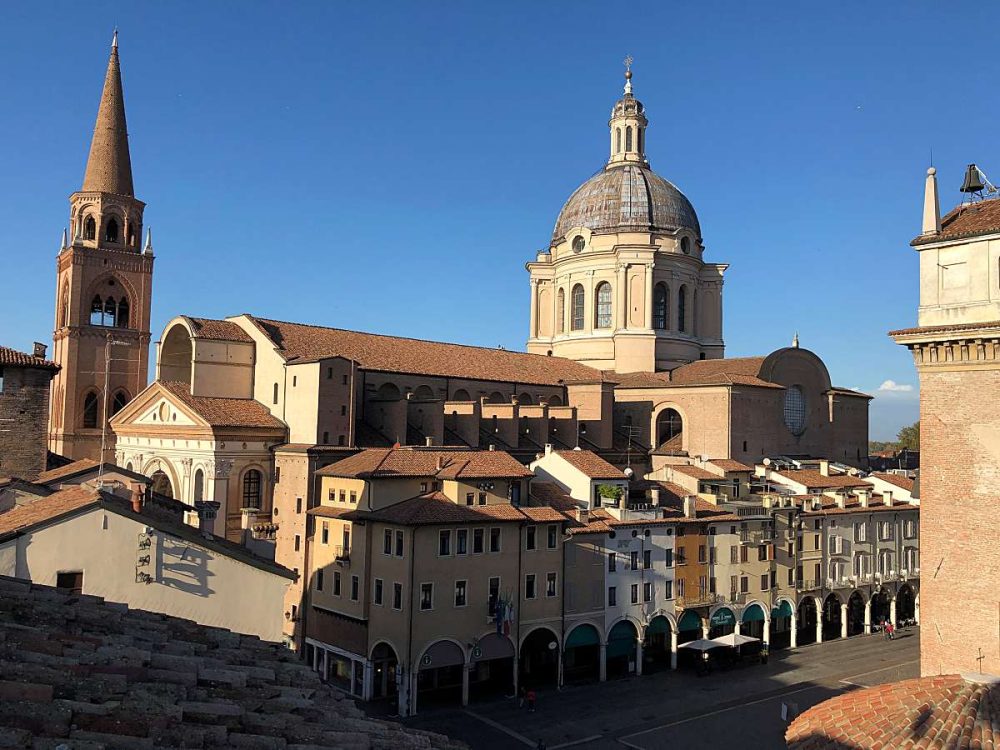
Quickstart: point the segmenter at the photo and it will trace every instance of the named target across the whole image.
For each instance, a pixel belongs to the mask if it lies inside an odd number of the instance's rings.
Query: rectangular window
[[[321,531],[321,543],[325,545],[329,543],[329,524],[327,521],[323,521]]]
[[[704,563],[707,561],[706,550],[706,545],[699,545],[698,550],[698,563]]]
[[[501,552],[501,528],[490,528],[490,552]]]
[[[404,556],[403,543],[404,538],[402,530],[395,530],[395,555],[401,558]]]
[[[456,555],[465,555],[468,551],[468,529],[460,529],[456,531]]]
[[[676,581],[677,597],[681,598],[685,597],[685,579],[679,579]]]
[[[324,572],[323,568],[319,568],[316,572],[315,579],[315,587],[317,591],[323,591],[324,577]]]
[[[383,605],[383,580],[377,577],[374,582],[374,592],[373,594],[374,604],[379,605]]]
[[[669,600],[673,599],[673,581],[668,579],[665,583],[665,599]]]
[[[651,569],[651,550],[644,550],[643,555],[643,569]]]
[[[638,604],[638,595],[639,587],[637,583],[635,584],[631,584],[630,588],[631,604]]]
[[[557,574],[554,572],[549,572],[546,576],[546,597],[555,597],[557,593]]]
[[[480,528],[473,530],[473,554],[479,554],[484,552],[484,529]]]
[[[643,601],[649,603],[652,599],[652,582],[645,582],[643,585]]]
[[[676,550],[676,565],[681,566],[686,565],[686,549],[683,547],[677,547]]]
[[[748,546],[740,546],[740,563],[748,563]]]
[[[534,599],[536,595],[535,582],[535,574],[527,574],[525,577],[525,599]]]
[[[343,555],[345,556],[349,555],[350,549],[350,527],[346,525],[343,529],[342,538],[342,543]]]
[[[57,573],[56,587],[68,593],[75,595],[81,595],[83,584],[83,571],[69,571],[67,572],[61,572]]]
[[[767,552],[767,545],[762,545],[758,547],[758,561],[767,561],[768,557]]]
[[[613,586],[608,588],[608,606],[611,607],[616,606],[616,587]]]
[[[536,526],[528,526],[526,529],[526,541],[525,546],[526,550],[536,550]]]
[[[423,583],[421,587],[420,609],[423,611],[430,610],[433,608],[433,583]]]
[[[709,592],[713,594],[717,593],[717,580],[714,576],[709,579]]]
[[[464,607],[467,603],[467,580],[459,580],[455,582],[455,607]]]
[[[392,555],[393,547],[393,534],[391,529],[384,529],[383,554],[388,555]]]
[[[393,609],[400,610],[402,606],[402,584],[398,582],[393,582]]]
[[[350,503],[354,504],[355,503],[357,502],[357,492],[355,491],[351,491],[350,494]]]
[[[558,526],[553,524],[547,526],[547,549],[553,550],[557,548],[558,530]]]
[[[673,567],[674,561],[674,550],[669,548],[665,550],[665,559],[666,567],[669,568]]]
[[[608,552],[608,572],[616,572],[616,566],[617,554],[614,552]]]
[[[770,589],[774,589],[777,588],[777,571],[773,569],[770,573]]]
[[[298,552],[299,550],[300,552],[301,539],[300,535],[295,535],[294,538],[294,551]]]
[[[764,573],[761,577],[761,591],[765,591],[769,590],[769,575]]]
[[[638,570],[638,551],[630,551],[630,570]]]
[[[358,601],[359,595],[359,577],[356,575],[352,575],[351,580],[351,599],[354,601]]]
[[[301,515],[302,511],[302,498],[297,496],[296,501],[296,513]]]
[[[451,556],[451,530],[443,530],[439,532],[439,556]]]
[[[748,576],[741,576],[740,581],[740,593],[748,593],[749,589],[749,580]]]
[[[495,616],[499,597],[500,584],[501,580],[500,577],[490,577],[488,583],[488,614],[491,618]]]
[[[346,503],[346,490],[342,489],[340,490],[339,491],[339,502],[342,503]]]
[[[478,504],[482,506],[487,505],[487,492],[480,492],[478,496]]]
[[[341,416],[346,416],[347,410],[347,409],[346,405],[341,405]]]
[[[341,596],[341,573],[338,571],[334,571],[333,595],[337,596]]]
[[[471,492],[466,493],[466,506],[470,506],[474,505],[475,494]]]
[[[821,542],[820,538],[820,534],[815,534],[813,535],[814,541],[814,550],[819,550]]]

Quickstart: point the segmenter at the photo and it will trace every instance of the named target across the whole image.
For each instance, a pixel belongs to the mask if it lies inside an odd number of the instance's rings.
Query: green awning
[[[754,604],[744,611],[742,618],[742,622],[765,621],[765,616],[763,611],[759,605]]]
[[[670,627],[667,618],[660,616],[656,616],[646,628],[646,634],[651,635],[670,632]]]
[[[637,639],[633,626],[627,622],[619,622],[611,631],[609,635],[606,651],[606,656],[610,658],[628,656],[635,653]]]
[[[600,640],[596,629],[589,625],[579,625],[570,634],[566,642],[566,648],[573,648],[577,647],[599,645]]]
[[[791,617],[793,613],[791,607],[787,601],[782,601],[779,606],[772,609],[772,618],[783,617]]]
[[[702,626],[701,619],[695,611],[688,610],[682,616],[678,624],[678,630],[681,631],[700,630]]]
[[[727,608],[720,608],[710,617],[710,627],[714,627],[735,625],[736,621],[736,618],[733,612]]]

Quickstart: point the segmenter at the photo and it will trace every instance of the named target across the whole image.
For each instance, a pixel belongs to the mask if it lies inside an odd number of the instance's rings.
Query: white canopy
[[[734,647],[761,641],[760,639],[736,633],[731,633],[716,638],[709,641],[721,646]]]
[[[704,652],[723,645],[713,640],[699,639],[681,644],[678,648],[681,649],[688,648]]]

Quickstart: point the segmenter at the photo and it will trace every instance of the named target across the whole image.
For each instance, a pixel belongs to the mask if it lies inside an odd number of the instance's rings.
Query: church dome
[[[700,226],[693,205],[680,190],[643,164],[611,165],[585,182],[573,193],[560,212],[553,233],[554,238],[563,238],[573,227],[585,227],[595,232],[638,230],[672,232],[679,229],[691,230],[700,240]]]

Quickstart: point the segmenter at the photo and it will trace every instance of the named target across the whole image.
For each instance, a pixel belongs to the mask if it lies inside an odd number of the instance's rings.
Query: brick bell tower
[[[105,422],[147,385],[153,258],[151,239],[148,231],[144,248],[141,243],[144,204],[134,196],[117,38],[115,33],[82,188],[70,196],[70,231],[63,238],[57,261],[56,303],[53,359],[62,367],[52,382],[49,447],[52,451],[76,459],[101,457],[102,432]],[[104,435],[104,460],[114,460],[114,435],[109,428]]]

